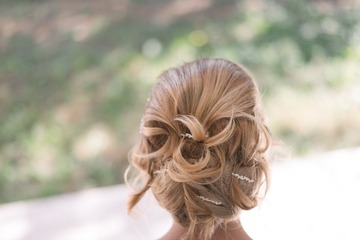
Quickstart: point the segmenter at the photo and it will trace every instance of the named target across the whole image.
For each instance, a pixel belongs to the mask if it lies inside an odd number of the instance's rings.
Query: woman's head
[[[159,82],[153,89],[146,106],[141,126],[141,135],[139,141],[132,150],[130,156],[131,164],[147,175],[147,181],[143,189],[131,196],[129,203],[129,211],[134,207],[146,191],[150,188],[161,206],[168,210],[176,221],[189,229],[184,239],[207,239],[211,237],[215,229],[223,223],[236,219],[241,209],[251,209],[257,205],[260,185],[268,180],[268,162],[266,156],[267,151],[271,143],[269,134],[264,124],[263,115],[259,100],[259,92],[255,82],[243,68],[231,62],[221,59],[201,59],[166,71],[159,76]]]

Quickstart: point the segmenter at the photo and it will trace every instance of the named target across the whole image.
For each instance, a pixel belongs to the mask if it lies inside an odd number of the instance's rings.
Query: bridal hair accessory
[[[246,181],[250,183],[254,182],[254,180],[247,177],[247,176],[236,174],[238,173],[232,173],[233,176],[240,180]]]
[[[185,134],[181,134],[182,137],[187,138],[191,138],[192,140],[193,136],[191,134],[187,133]]]
[[[141,120],[139,129],[139,133],[142,134],[144,127],[144,120],[142,117]]]
[[[197,196],[203,201],[204,201],[212,203],[218,206],[223,204],[221,203],[223,202],[217,201],[215,201],[207,198],[203,196]]]

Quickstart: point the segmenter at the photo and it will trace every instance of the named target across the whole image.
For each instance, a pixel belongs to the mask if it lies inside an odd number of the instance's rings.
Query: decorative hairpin
[[[236,173],[232,173],[233,176],[240,180],[246,181],[250,183],[254,182],[254,180],[249,178],[249,177],[242,175],[240,175]]]
[[[207,198],[203,196],[197,196],[203,201],[204,201],[212,203],[218,206],[218,205],[222,205],[222,202],[218,201],[215,201]]]
[[[187,133],[183,134],[181,134],[182,137],[187,138],[191,138],[192,140],[193,136],[191,134]]]
[[[139,130],[139,133],[142,134],[144,127],[144,118],[141,118]]]

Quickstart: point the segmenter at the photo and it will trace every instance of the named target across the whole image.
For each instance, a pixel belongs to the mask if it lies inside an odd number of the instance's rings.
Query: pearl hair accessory
[[[250,183],[254,182],[254,180],[247,177],[247,176],[236,174],[238,173],[232,173],[233,176],[240,180],[246,181]]]
[[[191,138],[192,140],[193,136],[191,134],[187,133],[185,134],[181,134],[182,137],[187,138]]]
[[[215,201],[207,198],[203,196],[197,196],[203,201],[204,201],[212,203],[218,206],[223,204],[221,203],[223,202],[217,201]]]
[[[141,120],[139,130],[139,132],[141,135],[144,127],[144,120],[142,117]]]

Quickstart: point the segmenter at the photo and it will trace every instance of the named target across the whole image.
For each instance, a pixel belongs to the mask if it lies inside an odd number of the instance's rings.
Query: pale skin
[[[241,224],[240,221],[232,221],[228,223],[227,223],[225,227],[218,228],[215,232],[213,237],[212,240],[251,240],[251,239],[247,233],[246,233]],[[182,226],[178,223],[174,221],[172,226],[168,232],[162,237],[161,236],[160,240],[180,240],[182,235],[187,232],[187,228],[186,228]]]

